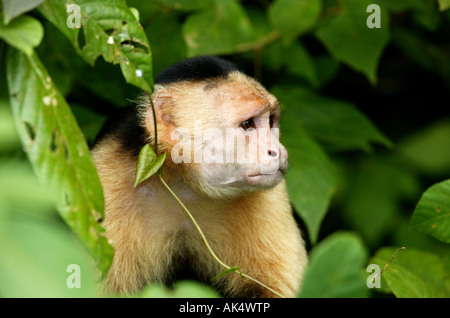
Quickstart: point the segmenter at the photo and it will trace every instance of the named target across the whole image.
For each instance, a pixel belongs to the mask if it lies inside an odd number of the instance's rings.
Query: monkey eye
[[[241,123],[240,126],[242,128],[245,130],[247,130],[251,128],[255,128],[255,123],[253,118],[251,118]]]

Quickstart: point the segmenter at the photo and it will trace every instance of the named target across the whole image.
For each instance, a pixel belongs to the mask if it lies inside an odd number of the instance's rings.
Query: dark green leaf
[[[198,13],[189,16],[183,25],[183,36],[187,45],[188,56],[192,56],[206,54],[222,54],[233,53],[239,44],[253,40],[253,30],[250,21],[241,5],[234,0],[214,0],[214,5],[207,9]]]
[[[290,198],[296,211],[301,216],[307,227],[310,240],[314,244],[317,240],[318,235],[321,223],[327,211],[331,198],[335,191],[337,184],[337,179],[332,165],[322,148],[313,141],[303,129],[299,126],[296,115],[291,112],[287,113],[285,112],[282,117],[283,143],[289,151],[289,167],[286,177]]]
[[[319,29],[316,34],[319,40],[323,43],[334,58],[345,63],[356,70],[364,73],[373,84],[377,81],[376,73],[379,61],[382,53],[389,40],[389,15],[382,7],[380,12],[381,23],[381,27],[372,29],[367,26],[366,22],[370,14],[366,12],[367,8],[374,1],[370,0],[343,0],[341,13],[333,19],[329,24]]]
[[[445,119],[434,123],[422,129],[416,131],[397,144],[398,152],[403,158],[417,170],[428,175],[437,175],[450,173],[450,121]]]
[[[12,49],[7,54],[7,72],[10,95],[10,100],[19,134],[24,148],[41,183],[45,185],[58,190],[58,210],[63,218],[79,237],[97,262],[102,273],[106,274],[111,262],[113,251],[104,234],[104,230],[98,222],[103,218],[103,196],[100,181],[86,142],[66,102],[54,85],[46,70],[35,55],[29,57]]]
[[[293,42],[289,47],[285,47],[280,39],[264,47],[263,53],[262,55],[264,67],[277,72],[285,66],[288,73],[300,76],[310,82],[312,86],[317,86],[318,82],[316,68],[313,60],[309,53],[299,41]]]
[[[312,58],[308,51],[301,45],[299,41],[292,43],[289,49],[285,50],[285,59],[287,56],[287,69],[290,73],[301,76],[308,80],[312,86],[316,87],[319,83],[318,82],[317,72],[316,67]]]
[[[370,143],[375,142],[387,146],[391,146],[391,142],[373,125],[371,121],[354,106],[350,103],[321,96],[309,90],[289,88],[278,86],[272,90],[286,106],[286,112],[293,112],[292,116],[296,117],[299,124],[305,128],[311,135],[328,148],[334,150],[346,150],[357,149],[370,150]]]
[[[411,227],[421,232],[428,234],[438,239],[447,243],[450,243],[450,180],[447,180],[434,185],[427,190],[426,190],[416,207],[411,220]]]
[[[167,67],[181,60],[186,57],[186,47],[181,32],[181,25],[175,14],[162,13],[153,18],[145,28],[145,31],[152,46],[152,51],[153,59],[158,62],[154,64],[154,73],[158,74],[164,70]]]
[[[314,25],[318,19],[322,8],[321,0],[277,0],[271,4],[268,13],[270,22],[275,29],[279,29],[283,35],[286,43],[291,43],[297,36],[306,31]]]

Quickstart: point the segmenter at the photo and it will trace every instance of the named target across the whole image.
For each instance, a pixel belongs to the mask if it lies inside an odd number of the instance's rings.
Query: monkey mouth
[[[281,170],[277,170],[277,171],[273,173],[269,173],[265,174],[263,173],[251,175],[248,175],[249,178],[259,177],[268,176],[273,176],[279,174],[277,173],[281,173]]]
[[[280,180],[284,173],[283,169],[278,169],[278,170],[272,173],[262,173],[252,174],[247,175],[247,183],[251,185],[265,185],[269,186],[273,184],[276,184]]]
[[[252,174],[248,174],[247,177],[249,178],[262,177],[273,176],[284,175],[286,171],[286,167],[282,166],[283,167],[280,167],[276,170],[270,173],[262,173],[260,172]]]

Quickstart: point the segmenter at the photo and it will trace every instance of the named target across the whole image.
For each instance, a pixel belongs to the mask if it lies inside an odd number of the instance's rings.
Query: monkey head
[[[212,197],[228,197],[275,186],[281,181],[287,168],[287,150],[279,141],[279,129],[280,107],[277,99],[255,80],[240,72],[232,64],[213,57],[200,57],[181,62],[163,72],[156,80],[155,90],[151,97],[154,105],[158,132],[158,147],[168,153],[168,166],[183,178],[184,182],[200,194]],[[143,103],[145,107],[144,125],[150,136],[154,129],[152,111],[148,100]],[[185,74],[179,79],[175,74]]]

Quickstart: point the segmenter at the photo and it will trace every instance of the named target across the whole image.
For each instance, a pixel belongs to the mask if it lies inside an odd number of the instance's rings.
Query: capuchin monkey
[[[112,264],[104,283],[106,291],[113,294],[134,294],[153,282],[169,285],[181,278],[194,278],[213,286],[223,297],[296,297],[308,259],[301,234],[293,216],[283,176],[287,168],[287,151],[279,141],[280,106],[276,98],[259,83],[241,72],[232,63],[210,56],[204,56],[184,60],[166,69],[156,78],[154,93],[141,98],[137,107],[133,107],[129,113],[122,115],[102,133],[92,152],[103,187],[105,200],[105,218],[103,222],[107,236],[115,251]],[[168,153],[161,171],[163,179],[191,212],[213,250],[220,260],[270,287],[275,293],[257,283],[232,272],[213,280],[211,279],[225,270],[211,255],[192,221],[155,174],[134,188],[137,162],[141,148],[148,143],[154,148],[154,124],[150,96],[154,104],[157,127],[157,154]]]

